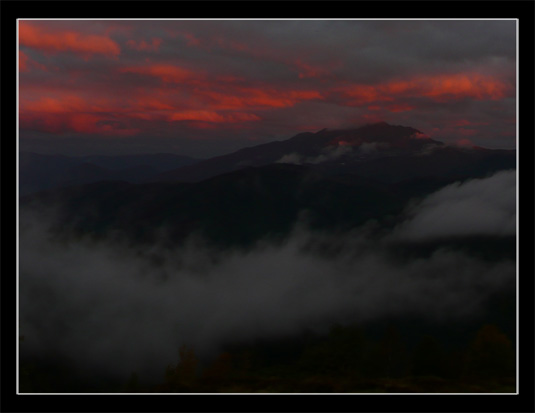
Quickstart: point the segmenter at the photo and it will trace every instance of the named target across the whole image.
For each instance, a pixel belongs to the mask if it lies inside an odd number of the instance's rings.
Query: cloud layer
[[[455,142],[463,138],[483,147],[515,147],[516,47],[515,21],[209,21],[25,21],[19,23],[20,65],[20,122],[22,143],[30,148],[51,146],[50,150],[87,151],[89,137],[93,150],[108,152],[129,147],[135,140],[147,151],[155,148],[199,156],[220,154],[239,146],[289,137],[299,132],[355,126],[377,121],[408,125],[424,131],[435,139]],[[70,103],[75,97],[83,102],[72,107]],[[79,144],[71,147],[61,144],[74,140]]]
[[[200,356],[215,354],[225,343],[297,333],[306,329],[323,331],[335,322],[367,322],[390,316],[414,315],[439,320],[465,319],[481,311],[492,294],[515,285],[515,261],[501,259],[490,262],[451,247],[439,247],[429,255],[401,257],[393,253],[402,238],[419,240],[449,235],[511,234],[510,208],[514,203],[514,174],[504,171],[489,178],[446,187],[428,197],[410,210],[412,217],[394,229],[393,235],[380,235],[373,223],[343,235],[312,232],[299,224],[285,241],[277,244],[261,242],[249,250],[214,250],[193,239],[172,249],[155,245],[148,249],[124,244],[111,239],[98,242],[73,237],[59,238],[50,231],[51,216],[42,211],[21,211],[20,240],[20,331],[25,337],[25,354],[49,357],[58,354],[77,367],[126,378],[133,370],[159,381],[166,364],[176,361],[178,347],[183,344],[192,346]]]
[[[456,183],[449,185],[427,197],[421,202],[411,208],[411,217],[393,233],[401,238],[415,240],[456,236],[485,235],[504,236],[516,234],[516,170],[498,172],[489,178],[469,180],[463,183]]]

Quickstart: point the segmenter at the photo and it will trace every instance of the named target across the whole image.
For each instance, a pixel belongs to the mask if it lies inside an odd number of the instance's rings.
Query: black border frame
[[[171,2],[154,2],[132,1],[128,2],[4,1],[1,5],[2,31],[1,48],[4,59],[2,82],[2,100],[4,104],[2,128],[2,156],[4,173],[2,177],[3,208],[2,235],[9,239],[5,242],[2,278],[2,325],[4,336],[2,351],[2,386],[1,411],[48,411],[52,412],[95,411],[252,411],[387,411],[436,412],[459,411],[503,412],[535,411],[534,382],[534,276],[534,227],[532,219],[535,210],[533,193],[534,133],[534,37],[535,1],[520,1],[382,2],[218,2],[193,1]],[[521,130],[519,139],[519,177],[519,215],[522,219],[519,247],[520,289],[520,366],[519,394],[513,395],[208,395],[16,395],[15,378],[16,369],[15,280],[13,268],[16,246],[13,240],[16,230],[14,197],[16,193],[14,167],[16,124],[16,22],[18,18],[163,18],[171,16],[178,18],[315,18],[344,18],[352,14],[356,18],[515,18],[519,21],[520,68],[519,115]]]

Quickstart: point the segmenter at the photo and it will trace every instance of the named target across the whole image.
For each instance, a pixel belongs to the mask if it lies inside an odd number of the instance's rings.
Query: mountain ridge
[[[94,155],[76,156],[41,154],[22,150],[19,154],[19,190],[22,195],[55,188],[83,184],[105,180],[124,180],[134,183],[149,181],[159,174],[165,171],[197,162],[197,159],[181,155],[166,153],[127,155]]]
[[[61,155],[47,155],[21,151],[19,158],[19,170],[20,194],[24,195],[55,188],[80,185],[100,181],[124,181],[132,183],[157,182],[199,182],[227,173],[253,167],[263,167],[273,164],[312,165],[316,173],[324,175],[349,174],[354,177],[359,176],[385,182],[396,182],[429,176],[434,177],[462,178],[466,176],[480,177],[500,169],[511,169],[516,167],[516,150],[450,146],[429,137],[419,130],[411,127],[382,122],[351,129],[323,129],[317,132],[301,132],[286,140],[269,142],[240,149],[234,152],[202,160],[179,155],[162,153],[115,156],[95,155],[72,157]]]
[[[490,157],[500,154],[509,159],[507,166],[513,167],[510,158],[514,157],[515,150],[498,150],[455,147],[446,145],[440,141],[434,140],[417,129],[408,126],[390,125],[384,122],[370,124],[354,129],[339,129],[333,130],[323,129],[315,133],[311,132],[300,133],[286,140],[271,142],[238,150],[232,153],[215,157],[159,174],[156,180],[169,181],[198,182],[218,175],[252,166],[263,166],[274,163],[313,164],[345,171],[363,170],[370,169],[369,162],[375,162],[380,159],[392,158],[405,159],[406,164],[415,159],[417,163],[422,163],[420,157],[432,155],[437,157],[437,151],[455,158],[462,158],[464,153],[472,153],[478,160],[483,152]],[[396,161],[389,160],[390,164],[396,164]],[[465,164],[464,169],[470,169]],[[393,176],[398,172],[392,171]]]

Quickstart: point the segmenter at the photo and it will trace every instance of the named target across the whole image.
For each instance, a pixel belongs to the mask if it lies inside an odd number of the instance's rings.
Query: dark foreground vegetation
[[[461,332],[467,338],[461,341],[447,336],[443,338],[428,334],[411,336],[410,328],[401,330],[391,324],[378,332],[366,331],[354,325],[334,326],[327,335],[304,334],[298,338],[254,342],[246,345],[231,346],[211,360],[200,360],[193,349],[183,346],[179,349],[178,363],[167,365],[160,384],[150,384],[136,373],[123,383],[102,381],[98,384],[84,383],[82,379],[69,376],[69,368],[47,367],[41,363],[21,362],[20,392],[87,392],[158,393],[514,393],[516,389],[515,344],[497,325],[486,324],[475,330]]]

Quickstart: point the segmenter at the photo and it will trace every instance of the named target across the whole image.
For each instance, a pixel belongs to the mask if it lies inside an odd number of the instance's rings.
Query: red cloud
[[[120,136],[129,135],[139,132],[118,123],[114,119],[119,110],[115,114],[111,114],[116,108],[108,102],[90,102],[75,95],[67,95],[54,98],[50,97],[42,98],[36,101],[20,100],[20,121],[21,127],[38,130],[50,133],[61,133],[70,132],[94,134],[102,134]]]
[[[199,39],[192,34],[190,33],[184,33],[186,32],[182,33],[182,34],[187,41],[188,46],[196,46],[200,45],[200,39]]]
[[[332,76],[333,69],[341,67],[343,63],[339,60],[333,60],[327,64],[323,63],[322,66],[315,64],[311,64],[306,62],[301,59],[297,59],[293,61],[288,60],[287,62],[290,66],[294,66],[299,71],[298,75],[299,79],[305,79],[309,78],[324,79]]]
[[[147,111],[154,110],[158,111],[167,110],[172,110],[176,108],[171,104],[163,101],[157,98],[152,97],[148,96],[142,96],[144,97],[139,97],[132,103],[134,107],[138,110],[142,110]]]
[[[358,106],[371,103],[385,101],[392,101],[397,98],[409,98],[426,97],[438,102],[468,98],[479,100],[489,99],[496,100],[506,97],[510,91],[507,84],[493,77],[476,73],[452,74],[416,77],[408,80],[394,81],[373,85],[359,84],[336,90],[346,99],[343,103],[349,106]],[[411,110],[410,105],[398,104],[386,108],[394,112],[398,111]]]
[[[489,99],[495,100],[504,98],[507,93],[507,86],[502,82],[489,76],[473,73],[471,74],[463,74],[443,75],[425,79],[422,87],[424,95],[440,100],[462,98],[466,97],[478,100]]]
[[[20,44],[32,48],[44,51],[53,52],[66,52],[68,51],[84,55],[88,55],[99,54],[117,56],[120,52],[120,48],[115,42],[106,36],[96,35],[87,35],[71,31],[58,31],[50,32],[43,29],[43,28],[27,22],[21,21],[19,24],[19,38]]]
[[[247,121],[256,121],[261,119],[257,115],[245,113],[239,113],[221,114],[215,111],[201,110],[193,111],[176,112],[171,114],[168,119],[171,121],[197,121],[215,123],[235,123]]]
[[[45,66],[33,60],[25,53],[21,50],[19,50],[19,71],[22,72],[26,72],[30,71],[31,68],[37,68],[41,70],[46,70]]]
[[[221,115],[216,112],[212,111],[203,110],[201,111],[190,111],[178,112],[172,113],[169,117],[170,121],[194,121],[217,122],[224,122],[225,118]]]
[[[232,113],[227,116],[228,121],[232,123],[246,122],[253,121],[258,121],[262,119],[258,116],[254,114],[241,112],[234,112],[236,113]]]
[[[387,96],[383,95],[377,86],[365,85],[352,85],[341,90],[342,94],[345,98],[350,98],[350,100],[345,102],[348,106],[360,106],[361,104],[387,100],[393,100],[392,96]]]
[[[472,129],[460,128],[456,130],[456,133],[465,136],[473,136],[479,133],[479,131],[475,129]]]
[[[382,107],[378,105],[371,105],[367,107],[369,111],[370,110],[375,111],[383,109],[382,108]]]
[[[329,73],[326,69],[308,64],[299,59],[297,59],[294,64],[299,69],[299,73],[298,77],[301,79],[308,78],[320,78],[325,76],[329,74]]]
[[[386,106],[387,110],[389,110],[391,112],[396,112],[394,113],[401,112],[410,111],[414,109],[415,109],[415,107],[404,103],[399,103],[401,104],[391,104]]]
[[[473,122],[465,119],[461,119],[452,123],[452,125],[458,127],[471,126],[475,126],[488,125],[488,122]]]
[[[411,135],[412,140],[413,139],[428,139],[430,138],[429,135],[419,132],[417,132]]]
[[[47,114],[71,112],[82,111],[88,109],[86,103],[81,98],[74,96],[66,96],[61,99],[45,97],[37,101],[33,101],[27,102],[21,99],[21,111],[34,112]]]
[[[199,77],[196,73],[178,66],[167,64],[154,64],[148,66],[128,67],[120,68],[118,72],[125,73],[134,73],[158,78],[167,83],[179,83]]]
[[[23,51],[19,51],[19,68],[20,72],[24,72],[28,70],[28,57]]]
[[[309,100],[322,99],[322,95],[318,91],[304,90],[289,90],[289,91],[260,87],[256,88],[250,87],[246,88],[242,87],[233,87],[224,92],[213,91],[210,87],[203,90],[195,90],[199,95],[208,99],[210,105],[219,109],[234,109],[267,108],[281,108],[290,107],[301,101]]]
[[[26,112],[20,116],[21,127],[50,133],[59,134],[69,132],[118,136],[127,136],[139,133],[138,129],[125,127],[117,122],[109,119],[107,117],[92,113],[74,113],[70,112],[62,113],[54,113],[43,116],[38,113],[32,112]]]
[[[466,147],[472,147],[476,145],[471,141],[469,139],[463,138],[465,139],[460,139],[455,142],[455,143],[457,146]]]
[[[169,96],[153,96],[141,94],[132,97],[124,96],[119,99],[97,99],[69,94],[56,94],[55,96],[45,97],[36,100],[20,99],[20,117],[21,127],[52,133],[61,133],[70,132],[92,134],[100,134],[120,136],[135,134],[140,130],[128,125],[137,120],[151,121],[188,121],[189,127],[207,128],[206,123],[217,124],[240,124],[262,120],[259,116],[251,113],[227,111],[221,112],[211,109],[196,109],[176,110],[192,106],[179,101],[175,104],[169,100]]]

